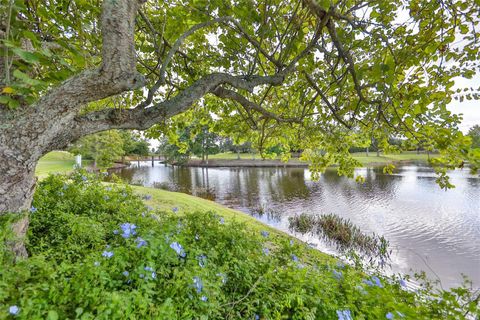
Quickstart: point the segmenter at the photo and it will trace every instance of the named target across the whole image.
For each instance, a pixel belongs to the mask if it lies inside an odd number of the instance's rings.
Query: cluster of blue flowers
[[[18,315],[20,312],[20,308],[18,306],[14,305],[12,306],[10,306],[9,309],[9,314],[14,315]]]
[[[364,279],[361,281],[369,286],[376,286],[380,288],[383,288],[383,286],[380,280],[377,276],[372,276],[371,279],[372,280]]]
[[[341,271],[338,271],[334,269],[332,272],[334,276],[337,280],[339,280],[343,278],[343,275]]]
[[[123,233],[122,232],[122,237],[126,239],[131,237],[132,236],[136,235],[136,231],[134,230],[138,227],[134,224],[129,223],[125,223],[120,226]]]
[[[203,254],[199,256],[198,255],[197,259],[200,267],[204,268],[206,264],[207,257]]]
[[[113,251],[105,251],[107,250],[103,251],[102,256],[106,258],[109,258],[113,257],[114,254]]]
[[[338,318],[338,320],[353,320],[350,310],[346,309],[347,310],[338,310],[336,311]]]
[[[170,248],[172,248],[180,257],[185,258],[186,256],[186,252],[184,250],[182,245],[177,242],[173,242],[170,244]]]
[[[147,246],[147,242],[142,238],[141,237],[137,237],[135,241],[137,244],[137,248],[140,248],[144,246]]]
[[[395,314],[399,317],[400,318],[404,318],[405,316],[404,314],[398,311],[397,310],[394,315],[394,313],[390,312],[389,311],[386,315],[386,319],[392,320],[390,319],[395,319]]]

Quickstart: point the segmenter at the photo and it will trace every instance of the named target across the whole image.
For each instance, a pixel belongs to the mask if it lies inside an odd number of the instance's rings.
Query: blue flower
[[[293,246],[294,244],[294,240],[290,240],[290,245]]]
[[[350,310],[346,309],[347,310],[338,310],[336,311],[338,318],[338,320],[353,320]]]
[[[338,261],[336,265],[338,268],[343,269],[345,268],[345,264],[343,262],[339,261]]]
[[[375,285],[379,287],[379,288],[383,288],[383,286],[380,280],[377,276],[373,276],[372,279],[375,283]]]
[[[195,285],[193,285],[196,290],[197,293],[200,293],[202,291],[203,287],[203,283],[201,279],[199,277],[195,276],[193,279],[193,284]]]
[[[394,318],[394,317],[393,313],[389,312],[386,314],[386,319],[390,319],[390,320]]]
[[[64,184],[62,188],[63,190],[67,190],[68,189],[68,185],[64,183]]]
[[[33,206],[30,208],[30,212],[33,213],[37,212],[39,210]]]
[[[364,279],[361,281],[369,286],[374,286],[373,282],[370,280]]]
[[[156,275],[157,277],[156,272],[152,272],[151,275],[152,279],[156,279]]]
[[[153,211],[153,207],[149,206],[146,206],[147,211]]]
[[[220,224],[224,224],[225,222],[225,221],[223,217],[222,216],[219,220]]]
[[[106,195],[103,197],[105,201],[108,201],[110,199],[109,196]]]
[[[255,314],[255,320],[259,320],[260,318],[261,317],[257,314]]]
[[[152,199],[152,196],[147,194],[148,195],[144,195],[143,198],[144,200],[148,200],[147,201]]]
[[[362,286],[358,285],[357,284],[356,288],[362,295],[366,295],[367,293],[367,292]]]
[[[110,191],[113,189],[110,187],[106,187],[105,189],[106,191]]]
[[[297,256],[295,254],[291,254],[291,258],[294,262],[298,262],[299,260]]]
[[[119,232],[119,230],[113,230],[113,234],[117,235]]]
[[[337,280],[340,280],[343,276],[342,272],[340,271],[334,270],[332,271],[334,276]]]
[[[179,209],[177,208],[179,207],[173,207],[172,209],[173,213],[177,213]]]
[[[147,246],[147,242],[143,239],[141,237],[137,237],[135,241],[136,241],[137,245],[137,246],[135,247],[140,248],[143,246]]]
[[[98,267],[99,265],[100,267],[100,262],[96,261],[94,262],[94,266]]]
[[[269,236],[269,232],[267,231],[261,231],[261,235],[266,238],[267,237]]]
[[[404,279],[400,279],[399,282],[400,286],[404,287],[405,289],[407,286],[407,284],[405,280]]]
[[[200,300],[206,302],[208,299],[206,296],[201,296]]]
[[[84,181],[87,181],[87,177],[82,175],[81,179]]]
[[[12,315],[18,315],[20,311],[20,308],[18,306],[14,305],[12,306],[10,306],[9,309],[9,313]]]
[[[194,238],[197,242],[199,240],[199,236],[197,233]]]
[[[199,262],[199,266],[203,268],[204,267],[205,267],[207,257],[206,256],[202,254],[203,255],[198,256],[197,258]]]
[[[113,257],[114,253],[111,251],[103,251],[102,256],[108,258],[109,258]]]
[[[269,248],[264,247],[262,250],[265,255],[268,256],[270,252]]]
[[[126,277],[130,276],[129,275],[129,272],[128,271],[124,271],[122,274]]]
[[[144,274],[139,274],[140,279],[141,278],[144,278]]]
[[[170,245],[170,246],[180,257],[185,258],[186,254],[182,246],[182,245],[177,242],[172,242]]]
[[[153,271],[153,268],[146,266],[148,267],[144,267],[144,270],[147,271]]]
[[[60,195],[58,196],[62,196],[60,197],[64,196],[64,193],[62,192],[57,193]]]
[[[224,284],[227,282],[227,278],[225,274],[223,273],[217,273],[216,276],[221,277],[221,281],[223,285]]]
[[[134,224],[128,223],[123,223],[125,224],[121,224],[120,226],[123,232],[122,237],[125,238],[130,238],[131,236],[136,235],[136,231],[134,230],[138,227]]]

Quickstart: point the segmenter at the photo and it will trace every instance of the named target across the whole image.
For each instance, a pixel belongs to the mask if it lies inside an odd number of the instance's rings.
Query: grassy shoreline
[[[308,163],[302,161],[297,158],[293,158],[286,162],[282,162],[279,158],[275,159],[262,159],[259,154],[241,154],[239,159],[236,153],[227,152],[208,156],[209,160],[208,167],[291,167],[308,167]],[[368,157],[364,152],[352,154],[354,159],[358,160],[364,167],[373,166],[379,166],[393,163],[418,162],[428,162],[429,159],[438,156],[434,153],[429,155],[424,153],[418,154],[415,152],[406,152],[399,154],[381,154],[377,157],[376,153],[370,153]],[[194,158],[187,162],[186,166],[208,166],[204,163],[202,163],[201,159]]]

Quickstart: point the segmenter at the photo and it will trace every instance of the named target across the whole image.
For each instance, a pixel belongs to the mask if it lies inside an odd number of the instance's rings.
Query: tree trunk
[[[13,154],[9,154],[0,145],[0,157],[3,161],[0,161],[0,214],[11,213],[15,213],[22,214],[29,210],[31,207],[36,180],[34,173],[35,171],[36,161],[19,161]],[[26,257],[27,253],[23,241],[27,231],[29,222],[27,214],[15,222],[12,226],[13,231],[16,237],[10,244],[13,252],[17,258],[22,257]]]
[[[377,152],[376,150],[377,157],[380,157],[380,151],[377,147]]]

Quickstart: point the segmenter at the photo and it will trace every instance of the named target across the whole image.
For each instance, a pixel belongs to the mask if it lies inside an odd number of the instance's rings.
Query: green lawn
[[[74,157],[71,153],[64,151],[54,151],[47,154],[43,157],[39,161],[35,172],[38,177],[42,178],[46,176],[50,173],[63,173],[67,172],[72,171],[75,163]]]
[[[415,152],[404,152],[400,154],[388,154],[386,155],[382,154],[378,157],[376,156],[376,152],[370,152],[368,158],[365,152],[353,153],[353,157],[359,161],[364,165],[371,164],[383,163],[387,163],[395,161],[428,161],[428,154],[418,154]],[[209,155],[209,159],[216,160],[237,160],[237,154],[230,152],[226,152],[224,153],[220,153],[213,155]],[[240,153],[240,159],[245,160],[252,160],[252,154],[246,153]],[[255,154],[255,159],[257,160],[261,159],[260,154]],[[430,155],[430,157],[434,157],[437,155]]]

